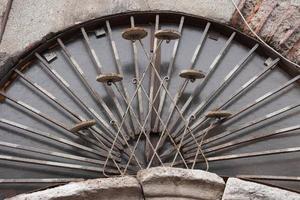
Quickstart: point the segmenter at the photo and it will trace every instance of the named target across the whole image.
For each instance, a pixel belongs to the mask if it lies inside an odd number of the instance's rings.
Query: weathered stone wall
[[[300,0],[241,0],[238,6],[246,20],[250,26],[263,40],[274,48],[280,53],[284,56],[298,64],[300,63]],[[242,20],[239,14],[235,12],[232,18],[230,23],[231,25],[248,34],[251,35],[248,28]]]
[[[251,35],[232,4],[232,0],[214,0],[214,4],[209,0],[128,0],[87,0],[83,1],[79,0],[49,0],[14,0],[9,17],[2,43],[0,45],[0,52],[15,56],[31,46],[49,33],[55,33],[73,25],[77,23],[97,18],[108,15],[130,11],[163,10],[182,12],[196,15],[208,18],[223,23],[228,24],[239,29],[248,34]],[[261,36],[265,41],[286,57],[299,64],[300,60],[300,0],[234,0],[241,10],[247,21],[257,34]],[[7,0],[0,0],[0,13],[2,17]],[[2,56],[2,60],[8,57]]]
[[[107,178],[90,180],[81,182],[71,183],[62,186],[29,194],[23,194],[6,200],[91,200],[95,199],[108,200],[138,200],[142,199],[151,200],[248,200],[252,199],[259,200],[300,200],[300,194],[260,184],[242,180],[235,178],[228,178],[226,185],[223,179],[215,174],[209,172],[198,170],[191,170],[176,168],[171,168],[158,167],[139,171],[136,178],[127,176],[115,178]]]

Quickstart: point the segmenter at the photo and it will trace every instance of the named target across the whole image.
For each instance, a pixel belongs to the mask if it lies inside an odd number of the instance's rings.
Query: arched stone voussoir
[[[126,176],[125,177],[107,178],[93,179],[85,181],[79,182],[75,182],[71,183],[61,186],[41,191],[28,194],[23,194],[7,199],[8,200],[84,200],[93,200],[97,199],[106,200],[143,200],[142,190],[137,180],[134,177]]]
[[[224,180],[220,177],[213,173],[208,172],[200,170],[192,170],[176,168],[164,167],[156,167],[148,169],[139,171],[137,177],[139,181],[143,188],[145,198],[153,200],[163,200],[176,199],[181,200],[185,199],[194,200],[216,200],[221,199],[225,185]]]

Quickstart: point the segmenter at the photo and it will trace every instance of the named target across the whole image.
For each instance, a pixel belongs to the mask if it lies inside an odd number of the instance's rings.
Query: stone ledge
[[[51,189],[41,191],[29,194],[23,194],[7,199],[10,200],[64,200],[68,199],[77,200],[92,200],[96,199],[107,200],[124,200],[122,199],[131,200],[142,200],[142,190],[137,180],[133,177],[126,176],[126,177],[100,179],[86,180],[88,181],[70,183],[63,186],[56,187]]]
[[[137,177],[139,181],[143,188],[145,198],[153,200],[166,199],[193,199],[214,200],[221,199],[225,185],[223,179],[215,174],[209,172],[198,170],[190,170],[177,168],[161,167],[157,167],[139,171]]]
[[[247,200],[300,200],[300,194],[281,189],[264,185],[262,184],[246,181],[235,178],[229,178],[227,181],[222,200],[242,200],[240,199]]]
[[[224,180],[216,174],[200,170],[193,170],[176,168],[162,167],[153,168],[142,170],[138,172],[137,178],[128,176],[122,177],[93,179],[80,182],[75,182],[45,190],[28,194],[22,194],[5,200],[94,200],[98,199],[105,200],[140,200],[144,199],[149,200],[237,200],[300,200],[300,194],[277,188],[268,186],[261,184],[242,180],[235,178],[229,178],[225,184]]]

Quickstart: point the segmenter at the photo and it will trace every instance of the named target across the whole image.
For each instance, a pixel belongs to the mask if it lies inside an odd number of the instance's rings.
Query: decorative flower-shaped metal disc
[[[146,37],[147,36],[147,32],[144,28],[136,27],[131,27],[133,28],[129,28],[125,29],[123,33],[122,32],[122,36],[124,39],[133,41],[140,40]]]
[[[111,83],[118,82],[123,80],[123,77],[119,74],[113,73],[110,73],[106,74],[102,74],[98,75],[96,79],[98,82],[107,83]]]
[[[181,36],[181,35],[178,31],[174,30],[169,30],[169,29],[167,30],[159,30],[155,32],[155,37],[160,40],[167,40],[167,41],[179,39]]]
[[[205,75],[202,71],[193,69],[188,69],[186,70],[182,70],[179,75],[180,77],[188,79],[193,79],[191,80],[197,79],[201,79],[205,77]]]

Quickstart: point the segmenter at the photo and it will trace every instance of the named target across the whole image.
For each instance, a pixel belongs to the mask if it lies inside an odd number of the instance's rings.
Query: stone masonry
[[[231,0],[214,0],[214,4],[209,0],[115,0],[88,0],[84,1],[76,0],[38,0],[14,0],[6,27],[3,39],[0,45],[0,54],[9,56],[2,56],[0,60],[4,60],[22,53],[27,49],[33,46],[44,37],[49,34],[58,32],[81,22],[113,14],[131,11],[164,10],[187,13],[205,17],[234,27],[244,32],[249,35],[252,35],[237,12]],[[249,24],[260,37],[284,56],[298,64],[300,63],[300,0],[234,0],[242,12]],[[0,0],[0,21],[1,21],[7,0]]]
[[[235,178],[229,178],[226,184],[222,178],[212,173],[200,170],[193,170],[174,168],[157,167],[139,171],[136,178],[127,176],[123,177],[95,179],[81,182],[70,183],[62,186],[29,194],[23,194],[7,199],[8,200],[90,200],[94,199],[109,200],[138,200],[142,199],[149,200],[300,200],[300,194],[252,182],[242,180]]]

